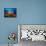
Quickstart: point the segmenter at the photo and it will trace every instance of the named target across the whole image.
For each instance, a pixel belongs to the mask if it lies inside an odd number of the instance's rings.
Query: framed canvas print
[[[4,8],[4,17],[16,17],[17,13],[17,12],[16,8]]]

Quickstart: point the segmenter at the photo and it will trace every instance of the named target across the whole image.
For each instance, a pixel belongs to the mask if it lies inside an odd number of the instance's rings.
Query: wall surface
[[[16,32],[17,33],[18,32],[17,27],[18,24],[46,24],[46,0],[0,0],[0,44],[7,44],[8,42],[7,35],[8,37],[9,32]],[[17,17],[15,18],[4,18],[4,8],[11,8],[12,7],[13,8],[17,8]],[[17,43],[17,40],[16,41]]]

